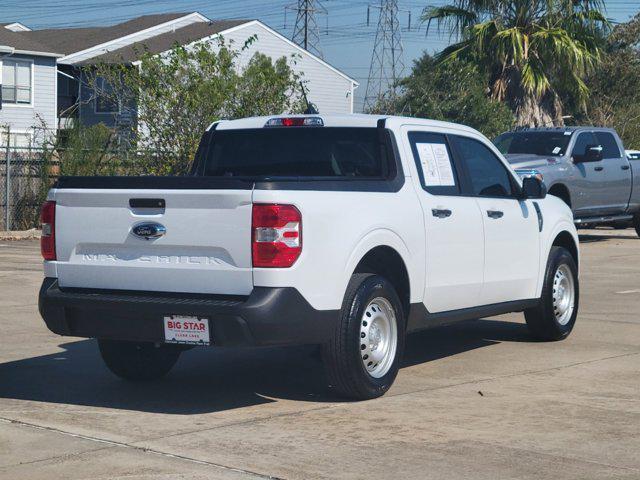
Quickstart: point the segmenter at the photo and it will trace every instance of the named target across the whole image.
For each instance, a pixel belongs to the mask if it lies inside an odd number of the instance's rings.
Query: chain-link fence
[[[39,227],[39,212],[49,190],[59,175],[164,175],[161,166],[172,161],[166,154],[162,156],[151,150],[97,150],[86,149],[74,150],[62,148],[29,147],[5,146],[0,148],[0,231],[11,231],[26,230]]]
[[[0,150],[0,230],[25,230],[37,227],[39,223],[39,210],[51,182],[55,179],[57,166],[53,163],[45,160],[45,150],[36,148],[6,146]]]
[[[111,131],[102,125],[65,132],[53,132],[43,129],[35,129],[27,134],[0,128],[0,231],[17,231],[39,227],[39,212],[49,189],[60,175],[78,176],[109,175],[137,176],[142,175],[181,175],[188,172],[193,156],[192,152],[180,151],[172,146],[163,150],[134,148],[127,143],[118,142]]]

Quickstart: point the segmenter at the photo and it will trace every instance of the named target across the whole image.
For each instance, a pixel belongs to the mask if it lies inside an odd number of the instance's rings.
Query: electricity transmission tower
[[[380,0],[380,4],[372,7],[380,10],[368,80],[364,103],[365,111],[370,111],[376,106],[388,102],[388,105],[394,105],[397,98],[397,82],[401,77],[404,69],[403,50],[401,39],[401,30],[398,17],[399,13],[398,0]],[[369,20],[369,11],[366,19]]]
[[[296,12],[296,20],[292,40],[295,43],[321,58],[324,58],[320,46],[320,34],[316,18],[316,15],[327,15],[327,10],[321,5],[319,0],[298,0],[297,3],[285,7],[285,24],[286,22],[286,11],[289,10]]]

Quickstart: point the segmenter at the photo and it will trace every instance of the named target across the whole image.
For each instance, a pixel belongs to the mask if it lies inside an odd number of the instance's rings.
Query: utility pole
[[[292,41],[312,53],[323,59],[323,55],[320,46],[320,34],[316,18],[316,15],[326,15],[327,11],[321,4],[319,0],[298,0],[296,3],[285,7],[285,29],[286,27],[286,14],[288,10],[296,12],[296,21],[293,32]]]
[[[400,79],[404,70],[403,49],[401,38],[401,30],[398,17],[399,13],[398,0],[380,0],[379,5],[370,6],[367,12],[367,25],[369,21],[371,8],[379,9],[379,16],[368,80],[364,103],[365,111],[369,111],[384,103],[388,103],[387,109],[394,107],[398,94],[397,83]]]

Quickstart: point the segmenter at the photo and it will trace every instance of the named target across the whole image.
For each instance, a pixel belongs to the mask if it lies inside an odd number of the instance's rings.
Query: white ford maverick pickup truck
[[[189,177],[61,177],[50,192],[42,212],[42,249],[45,277],[39,296],[39,309],[48,327],[57,334],[97,339],[105,364],[118,376],[131,380],[152,380],[167,374],[183,351],[196,346],[253,346],[306,344],[321,344],[329,383],[339,394],[360,400],[380,396],[391,387],[401,363],[407,333],[455,321],[523,311],[533,337],[544,340],[561,340],[571,333],[578,311],[578,240],[569,206],[547,193],[539,178],[519,178],[491,142],[472,128],[422,119],[359,115],[337,116],[310,115],[257,118],[216,122],[205,132]]]

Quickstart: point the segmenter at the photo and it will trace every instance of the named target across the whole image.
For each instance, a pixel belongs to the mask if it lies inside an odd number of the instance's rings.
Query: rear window
[[[570,131],[561,131],[522,131],[505,133],[496,138],[493,142],[502,154],[527,154],[545,156],[561,156],[565,154],[571,135]]]
[[[385,139],[378,128],[300,127],[232,130],[215,130],[210,133],[211,137],[206,154],[201,152],[204,162],[204,176],[266,178],[308,177],[358,179],[386,178],[390,176],[390,164],[385,146]]]
[[[595,132],[596,137],[598,141],[603,148],[603,159],[614,159],[622,157],[615,138],[612,133],[604,132]]]

